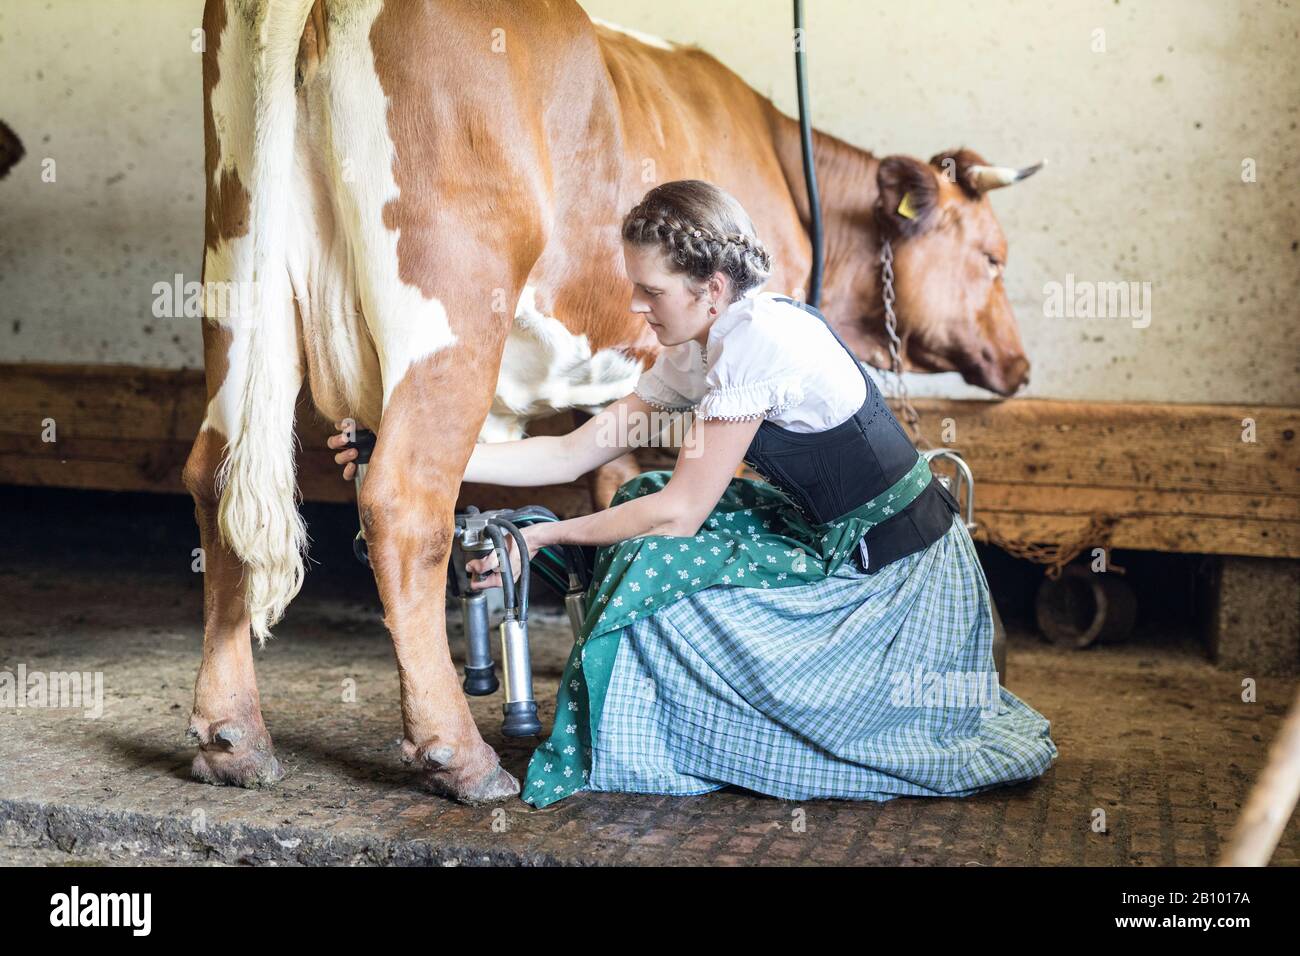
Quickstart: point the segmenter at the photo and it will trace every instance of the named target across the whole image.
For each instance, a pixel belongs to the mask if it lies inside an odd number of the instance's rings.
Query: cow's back
[[[773,136],[787,121],[774,106],[717,59],[694,45],[668,44],[598,23],[596,29],[606,66],[620,103],[627,161],[623,200],[629,207],[655,183],[696,177],[713,183],[735,195],[754,221],[756,230],[774,259],[774,274],[767,287],[773,291],[792,292],[803,280],[810,264],[808,240],[799,222]],[[646,182],[647,159],[653,161],[654,180]]]

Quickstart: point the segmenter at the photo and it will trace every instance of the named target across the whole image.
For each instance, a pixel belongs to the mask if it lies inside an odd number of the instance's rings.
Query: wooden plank
[[[1300,523],[1253,519],[1133,515],[1120,518],[1104,540],[1109,547],[1179,553],[1208,553],[1283,558],[1300,558]],[[1075,515],[1022,514],[1011,512],[981,512],[977,511],[976,539],[985,540],[988,529],[1005,540],[1049,544],[1072,539],[1088,527],[1088,518]],[[1103,539],[1089,542],[1089,547],[1102,544]]]
[[[1064,485],[1035,485],[989,481],[978,478],[976,484],[976,508],[982,515],[991,512],[1051,516],[1090,516],[1098,514],[1121,514],[1133,516],[1165,516],[1191,520],[1224,517],[1236,514],[1243,518],[1289,522],[1300,521],[1300,505],[1294,497],[1285,496],[1222,494],[1114,489]]]
[[[1113,547],[1192,553],[1202,552],[1300,558],[1300,409],[1271,407],[1081,403],[1045,401],[969,402],[918,400],[924,433],[933,441],[948,436],[976,475],[976,519],[985,529],[1006,540],[1050,544],[1075,538],[1094,517],[1115,518],[1106,540]],[[1254,442],[1242,441],[1245,419],[1254,421]]]
[[[941,443],[946,419],[956,436],[949,444],[962,452],[979,480],[1035,484],[1074,485],[1129,490],[1146,489],[1300,497],[1300,408],[1266,406],[1167,405],[1016,400],[1001,402],[967,402],[920,399],[916,404],[925,432],[932,442]],[[1255,421],[1255,443],[1243,442],[1243,421]]]
[[[203,371],[191,369],[169,370],[123,366],[67,366],[40,364],[0,365],[0,394],[7,410],[0,431],[39,438],[44,418],[55,418],[59,437],[164,439],[169,438],[192,440],[205,413],[206,395]]]
[[[1300,556],[1300,511],[1294,498],[1098,489],[1076,486],[1037,486],[976,481],[976,523],[1007,539],[1026,542],[1051,543],[1072,538],[1095,516],[1118,516],[1107,541],[1113,547],[1188,553],[1212,553],[1280,557]]]
[[[963,453],[977,477],[977,521],[1008,539],[1049,544],[1075,536],[1094,515],[1115,518],[1110,541],[1115,547],[1300,558],[1300,408],[1087,403],[1032,400],[973,402],[918,400],[926,433],[933,441],[944,435],[944,419],[957,430],[952,445]],[[117,366],[0,365],[0,400],[8,413],[0,419],[0,483],[181,493],[180,472],[204,412],[203,373],[199,370],[167,370]],[[353,484],[342,481],[324,442],[331,429],[304,401],[299,407],[300,485],[304,499],[352,503]],[[540,502],[565,517],[590,511],[586,482],[565,486],[510,488],[466,485],[459,503],[503,508]],[[675,451],[651,448],[637,453],[644,469],[672,468]],[[573,426],[567,413],[536,424],[535,433],[562,433]],[[58,443],[41,442],[41,422],[49,417],[57,422]],[[1255,443],[1241,442],[1243,418],[1256,421]]]

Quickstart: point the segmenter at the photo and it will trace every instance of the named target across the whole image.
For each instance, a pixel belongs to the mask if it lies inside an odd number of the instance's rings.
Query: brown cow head
[[[926,164],[907,156],[889,156],[880,161],[877,176],[879,195],[875,211],[882,239],[890,239],[893,251],[898,332],[905,345],[906,368],[930,372],[959,371],[966,381],[1007,397],[1028,383],[1029,364],[1002,279],[1008,251],[1005,237],[985,193],[1009,185],[1037,171],[1041,164],[1021,170],[988,165],[977,153],[962,149],[936,155]]]

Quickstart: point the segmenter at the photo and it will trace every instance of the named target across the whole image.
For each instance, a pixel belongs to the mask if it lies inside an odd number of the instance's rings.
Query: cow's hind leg
[[[501,767],[495,751],[482,739],[472,717],[449,652],[445,614],[447,564],[453,539],[455,505],[464,470],[489,406],[504,337],[503,320],[484,310],[477,332],[412,365],[392,393],[384,412],[378,440],[361,493],[361,507],[370,557],[400,673],[404,760],[420,767],[430,790],[466,803],[485,802],[517,794],[519,782]]]
[[[537,43],[535,4],[356,4],[355,16],[331,18],[322,82],[329,86],[322,106],[334,131],[331,173],[356,265],[359,305],[380,363],[384,395],[376,445],[361,492],[362,523],[400,674],[405,757],[423,768],[430,788],[460,801],[479,802],[515,795],[519,787],[476,728],[447,646],[445,587],[456,500],[468,460],[491,405],[506,339],[525,282],[546,246],[553,176],[540,137],[550,134],[555,95],[524,44]],[[563,4],[545,17],[554,38],[580,20],[580,8]],[[517,53],[498,55],[484,48],[485,25],[499,25]],[[573,82],[571,98],[582,103],[583,84]],[[572,149],[565,147],[558,162],[572,163]],[[463,82],[467,62],[476,82]]]
[[[191,768],[192,776],[204,782],[249,787],[268,786],[284,776],[262,717],[251,648],[250,622],[241,587],[242,564],[218,536],[216,476],[225,440],[215,429],[203,428],[196,439],[184,471],[184,482],[194,498],[204,563],[204,638],[202,659],[195,687],[194,705],[187,734],[199,746]]]

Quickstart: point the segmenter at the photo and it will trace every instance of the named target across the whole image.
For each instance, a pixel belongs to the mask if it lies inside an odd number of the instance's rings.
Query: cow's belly
[[[557,318],[541,313],[536,306],[536,287],[527,284],[517,306],[515,320],[506,341],[492,407],[480,435],[480,441],[502,441],[523,437],[528,421],[574,407],[595,414],[601,407],[630,393],[643,368],[640,362],[611,347],[592,353],[588,336],[571,333]]]
[[[643,368],[641,362],[616,348],[602,348],[593,354],[588,335],[571,333],[560,320],[537,309],[535,286],[527,285],[517,305],[514,322],[506,340],[492,403],[478,440],[494,442],[523,438],[529,421],[569,409],[579,409],[594,414],[611,402],[630,394]],[[313,403],[322,416],[331,421],[352,417],[365,426],[377,428],[381,417],[385,391],[379,358],[358,303],[356,277],[350,273],[342,239],[331,246],[316,245],[310,259],[302,257],[291,271],[298,303],[304,359]]]

